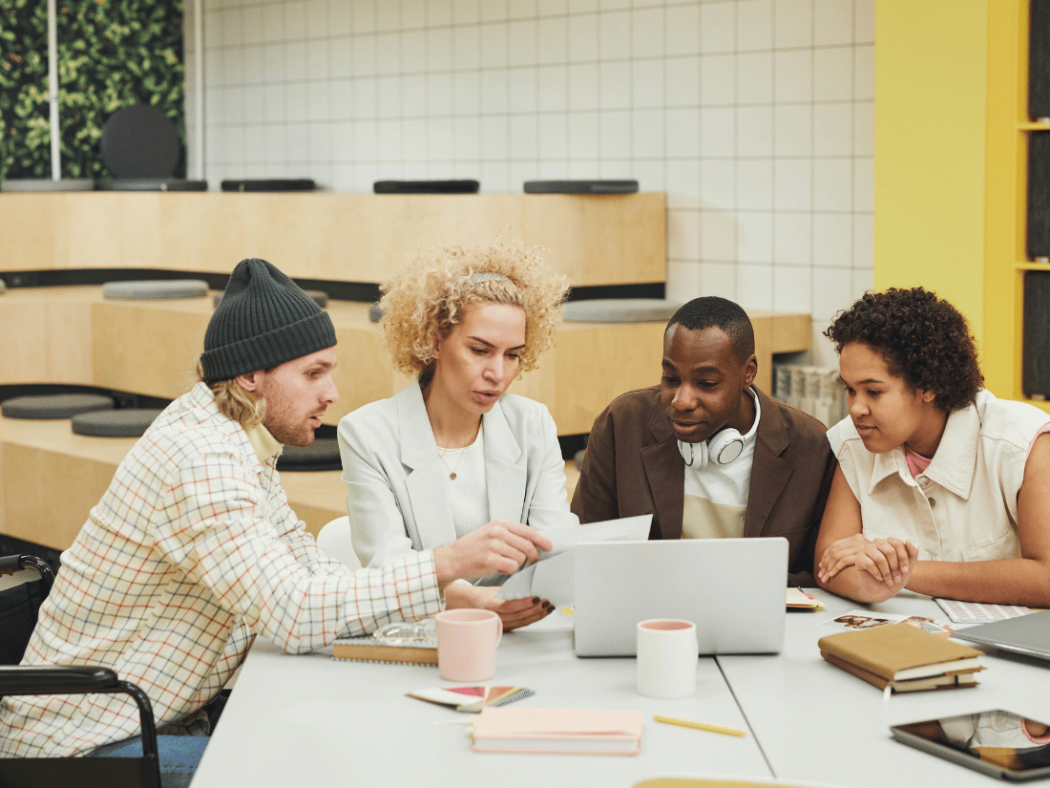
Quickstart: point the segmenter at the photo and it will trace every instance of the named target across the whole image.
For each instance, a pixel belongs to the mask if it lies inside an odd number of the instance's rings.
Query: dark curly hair
[[[934,404],[947,414],[965,408],[973,402],[984,381],[980,368],[974,341],[967,320],[953,305],[920,287],[908,289],[891,288],[882,293],[867,293],[847,310],[839,312],[824,334],[835,344],[838,354],[848,343],[859,342],[878,352],[884,359],[891,374],[901,377],[911,387],[935,392]]]

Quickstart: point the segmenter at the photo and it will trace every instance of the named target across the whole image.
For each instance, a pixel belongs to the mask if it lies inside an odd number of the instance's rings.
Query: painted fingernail
[[[537,604],[540,602],[540,598],[538,597],[533,597],[532,602],[532,604]]]

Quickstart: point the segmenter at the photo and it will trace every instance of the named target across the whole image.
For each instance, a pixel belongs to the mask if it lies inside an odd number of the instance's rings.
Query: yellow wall
[[[1021,385],[1023,276],[1027,270],[1046,268],[1025,258],[1026,143],[1032,129],[1046,127],[1027,122],[1028,0],[879,0],[876,7],[875,196],[874,287],[923,285],[953,302],[969,319],[979,347],[986,387],[1002,398],[1024,399]],[[1050,412],[1050,403],[1033,402]]]
[[[879,0],[876,6],[875,193],[874,288],[923,285],[951,301],[968,317],[979,343],[984,339],[984,277],[988,0]]]

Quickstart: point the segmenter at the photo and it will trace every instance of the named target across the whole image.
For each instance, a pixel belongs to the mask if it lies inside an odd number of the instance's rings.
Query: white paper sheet
[[[534,596],[549,600],[556,608],[574,603],[574,560],[573,549],[581,542],[622,541],[645,541],[650,531],[652,515],[643,515],[565,528],[545,530],[544,535],[551,539],[554,546],[552,550],[541,554],[539,562],[525,568],[511,576],[501,587],[496,597],[502,599],[515,599]]]

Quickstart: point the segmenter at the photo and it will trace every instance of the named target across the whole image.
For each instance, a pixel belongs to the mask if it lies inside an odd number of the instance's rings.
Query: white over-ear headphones
[[[720,465],[727,465],[740,456],[744,446],[744,438],[738,431],[732,428],[727,428],[713,435],[707,442],[691,443],[677,441],[679,450],[687,466],[702,469],[706,467],[710,460]]]

